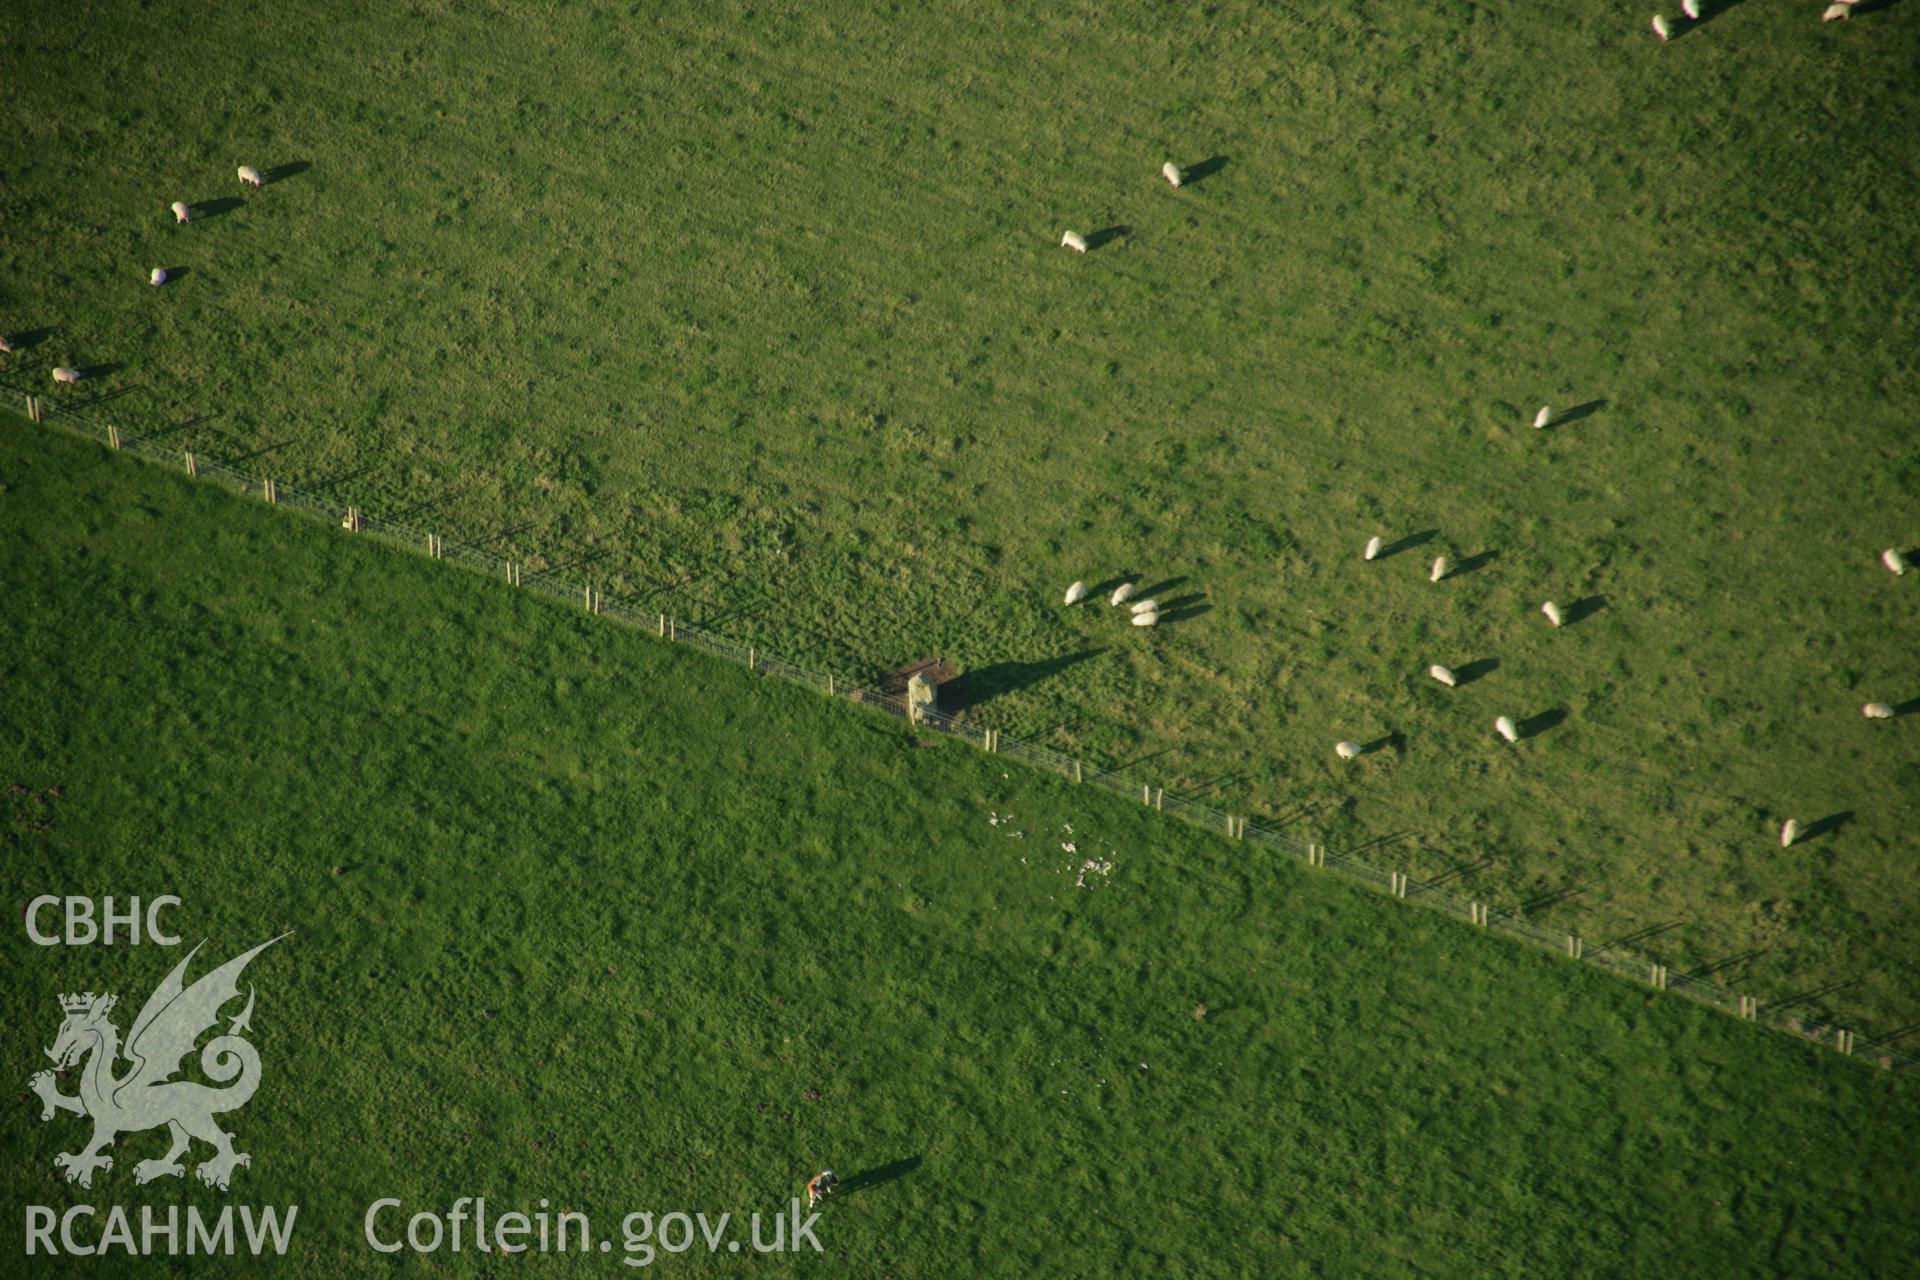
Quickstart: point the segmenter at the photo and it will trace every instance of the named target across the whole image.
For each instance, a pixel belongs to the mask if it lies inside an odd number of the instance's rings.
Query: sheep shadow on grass
[[[1568,712],[1563,708],[1554,708],[1521,721],[1515,726],[1522,741],[1542,734],[1558,726],[1567,718]]]
[[[963,673],[941,685],[938,694],[940,710],[952,713],[979,706],[999,696],[1021,691],[1103,653],[1105,649],[1095,648],[1038,661],[995,663]]]
[[[1900,717],[1913,714],[1920,713],[1920,698],[1915,698],[1892,706],[1895,717]]]
[[[1182,187],[1196,184],[1218,172],[1228,164],[1229,157],[1222,155],[1215,155],[1182,171]]]
[[[1810,824],[1801,831],[1794,841],[1795,845],[1803,844],[1820,837],[1839,834],[1847,823],[1851,822],[1855,816],[1853,811],[1843,811],[1826,816]]]
[[[105,362],[78,367],[78,371],[81,375],[83,381],[89,382],[103,379],[123,371],[126,367],[124,363],[118,362]]]
[[[1438,535],[1439,529],[1426,529],[1399,539],[1383,547],[1374,559],[1381,560],[1402,552],[1416,548],[1429,542]]]
[[[1490,657],[1472,661],[1454,670],[1456,686],[1463,686],[1483,678],[1500,668],[1500,659]]]
[[[58,330],[53,327],[43,327],[12,335],[11,342],[16,352],[23,352],[38,346],[56,334]]]
[[[921,1157],[912,1156],[855,1174],[841,1181],[832,1195],[838,1198],[875,1188],[908,1175],[915,1171],[922,1163]]]
[[[1094,252],[1129,235],[1131,230],[1129,225],[1119,224],[1090,232],[1086,237],[1087,252]]]
[[[1204,593],[1192,593],[1164,602],[1158,612],[1158,625],[1183,622],[1200,616],[1212,610],[1213,606],[1207,602]]]
[[[245,202],[239,197],[221,197],[193,203],[190,208],[191,216],[196,219],[215,217],[231,212],[241,207]]]
[[[1608,601],[1605,595],[1593,595],[1575,601],[1568,606],[1563,615],[1563,625],[1570,626],[1596,614],[1606,608]]]
[[[262,174],[262,186],[270,186],[303,173],[312,167],[310,161],[301,160],[278,165],[266,170]]]
[[[1572,424],[1592,415],[1607,407],[1608,401],[1603,398],[1589,401],[1573,407],[1550,417],[1546,427],[1550,429]]]
[[[177,283],[193,273],[193,269],[186,266],[169,266],[162,268],[166,276],[166,285],[170,286]]]
[[[1140,599],[1153,599],[1188,581],[1184,574],[1166,579],[1148,586],[1139,588],[1135,593]]]
[[[1495,560],[1499,553],[1494,550],[1486,550],[1456,562],[1443,576],[1450,579],[1465,575],[1481,568]]]

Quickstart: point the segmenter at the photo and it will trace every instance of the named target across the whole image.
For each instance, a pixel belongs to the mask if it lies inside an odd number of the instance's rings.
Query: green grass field
[[[266,1084],[228,1124],[254,1158],[225,1197],[192,1183],[134,1189],[129,1166],[160,1152],[156,1134],[123,1137],[115,1167],[84,1192],[60,1182],[51,1161],[82,1138],[77,1118],[44,1125],[24,1083],[60,1023],[59,992],[115,990],[128,1017],[180,952],[123,946],[44,950],[9,931],[0,1017],[20,1084],[0,1179],[8,1204],[300,1204],[286,1275],[356,1275],[380,1263],[359,1237],[365,1205],[385,1195],[441,1212],[460,1194],[584,1211],[604,1234],[630,1210],[773,1211],[819,1166],[892,1175],[829,1205],[811,1272],[867,1275],[1892,1275],[1914,1252],[1920,1106],[1910,1081],[1487,936],[1289,862],[1277,865],[1098,791],[1035,775],[948,740],[919,747],[898,723],[111,455],[101,448],[7,418],[0,430],[1,780],[30,788],[8,799],[3,894],[180,895],[172,926],[215,962],[290,929],[249,971]],[[547,1256],[554,1274],[619,1274],[618,1256]],[[687,1254],[668,1270],[707,1275],[739,1261]],[[1086,857],[1112,865],[1075,883]]]
[[[177,435],[183,444],[590,580],[795,658],[853,672],[938,653],[974,674],[985,721],[1212,798],[1597,937],[1659,926],[1670,959],[1782,999],[1803,995],[1882,1035],[1912,1026],[1920,983],[1920,716],[1866,723],[1860,704],[1920,699],[1913,644],[1920,578],[1883,572],[1880,549],[1920,546],[1920,431],[1916,11],[1904,4],[1824,27],[1806,4],[1736,4],[1664,47],[1619,6],[1037,6],[984,20],[974,7],[469,5],[55,6],[29,1],[0,16],[9,115],[0,216],[0,326],[33,339],[5,368],[28,386],[58,362],[100,371],[57,397]],[[1067,582],[1129,575],[1180,605],[1155,633],[1057,606]],[[1449,694],[1420,676],[1430,662],[1497,670]],[[1083,258],[1055,247],[1064,228],[1124,230]],[[1552,726],[1513,750],[1490,732],[1497,714]],[[1370,566],[1358,554],[1373,534],[1429,540]],[[1558,633],[1536,611],[1548,598],[1593,610]],[[1157,176],[1166,157],[1212,170],[1176,192]],[[1546,433],[1524,426],[1541,402],[1584,413]],[[231,175],[242,161],[285,176],[245,196]],[[1476,567],[1435,587],[1424,568],[1440,552]],[[1390,745],[1344,768],[1331,751],[1339,738]],[[1789,852],[1774,837],[1788,815],[1820,834]],[[202,202],[192,227],[172,226],[170,199]]]

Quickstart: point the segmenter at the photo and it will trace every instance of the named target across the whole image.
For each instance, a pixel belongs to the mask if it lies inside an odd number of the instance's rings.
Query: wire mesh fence
[[[236,492],[512,585],[792,683],[865,706],[1041,770],[1118,795],[1192,824],[1371,886],[1387,894],[1663,992],[1673,993],[1900,1074],[1920,1075],[1920,1058],[1831,1022],[1792,1015],[1788,1010],[1695,976],[1673,973],[1651,956],[1617,943],[1589,950],[1580,935],[1546,929],[1512,913],[1255,823],[1250,818],[1187,799],[1045,746],[1005,737],[998,730],[867,687],[857,680],[801,664],[661,612],[605,599],[591,584],[573,582],[488,550],[445,540],[436,532],[377,517],[339,501],[303,492],[152,436],[138,435],[115,415],[65,408],[13,386],[26,400],[27,417]]]

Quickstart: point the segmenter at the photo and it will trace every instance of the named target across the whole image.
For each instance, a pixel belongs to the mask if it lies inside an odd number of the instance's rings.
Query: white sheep
[[[237,173],[239,180],[242,184],[258,188],[264,187],[263,180],[259,171],[250,166],[243,165],[238,167]]]
[[[66,367],[56,367],[52,372],[53,380],[59,383],[74,383],[82,380],[83,375],[80,371]]]
[[[151,270],[150,277],[150,286],[157,287],[163,285],[168,278],[165,268],[156,267]]]
[[[1086,598],[1088,591],[1087,584],[1083,581],[1075,581],[1068,589],[1065,595],[1065,604],[1070,606],[1081,602]]]
[[[1436,664],[1429,667],[1427,674],[1433,679],[1449,687],[1456,687],[1456,676],[1451,669],[1443,665]]]
[[[1800,826],[1796,820],[1789,818],[1783,823],[1780,833],[1780,843],[1783,848],[1791,846],[1799,836]]]
[[[1829,5],[1823,13],[1822,22],[1850,18],[1851,8],[1851,3],[1835,3]]]
[[[1363,749],[1359,744],[1344,740],[1337,743],[1335,748],[1336,754],[1342,759],[1352,759],[1363,753]]]
[[[1130,611],[1135,614],[1157,612],[1159,608],[1157,600],[1153,599],[1147,599],[1130,602]]]
[[[1502,715],[1495,720],[1495,727],[1498,733],[1509,743],[1517,741],[1519,734],[1515,724],[1509,717]]]
[[[1894,717],[1895,713],[1893,708],[1888,704],[1876,702],[1871,702],[1864,705],[1862,709],[1863,715],[1868,718],[1885,719]]]
[[[1137,627],[1154,627],[1159,620],[1157,612],[1143,612],[1131,615],[1131,624]]]
[[[1551,411],[1549,406],[1542,406],[1535,415],[1531,426],[1535,429],[1541,429],[1547,426],[1551,420]]]
[[[1367,561],[1372,561],[1377,558],[1384,544],[1382,537],[1376,536],[1369,540],[1366,546],[1363,557]]]
[[[1670,38],[1670,28],[1664,16],[1656,14],[1652,19],[1651,26],[1654,33],[1663,43]]]
[[[1166,179],[1176,189],[1182,185],[1182,175],[1179,167],[1169,160],[1163,164],[1161,172]]]
[[[1890,548],[1881,553],[1881,559],[1886,568],[1897,575],[1904,575],[1908,566],[1905,557],[1899,550]]]
[[[1136,589],[1136,583],[1126,582],[1115,588],[1110,597],[1110,605],[1116,607],[1132,598]]]
[[[185,202],[175,201],[169,206],[176,219],[177,224],[186,224],[190,222],[190,208]]]
[[[1541,606],[1541,610],[1555,629],[1563,625],[1563,616],[1560,607],[1554,601],[1548,601]]]
[[[1699,0],[1682,0],[1682,11],[1690,21],[1699,21],[1701,14],[1701,8]]]
[[[1434,558],[1430,573],[1430,581],[1437,583],[1443,579],[1451,567],[1445,555]]]
[[[1079,253],[1085,253],[1088,247],[1085,238],[1077,232],[1069,231],[1064,234],[1060,243],[1062,247],[1067,247]]]
[[[15,348],[5,335],[0,335],[0,353],[10,354],[15,352]]]

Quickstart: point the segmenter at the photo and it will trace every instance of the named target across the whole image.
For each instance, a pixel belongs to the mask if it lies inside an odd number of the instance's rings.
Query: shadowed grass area
[[[741,641],[849,671],[940,655],[973,672],[1102,653],[977,705],[996,727],[1115,762],[1172,747],[1154,767],[1175,790],[1231,776],[1234,806],[1269,815],[1317,806],[1320,837],[1341,848],[1407,830],[1406,869],[1425,876],[1472,864],[1475,892],[1509,904],[1573,886],[1554,918],[1593,936],[1675,918],[1681,964],[1759,951],[1743,981],[1767,993],[1844,980],[1835,1011],[1882,1031],[1914,1021],[1920,721],[1862,722],[1861,702],[1914,700],[1915,585],[1875,566],[1881,548],[1920,546],[1914,144],[1916,27],[1904,5],[1824,27],[1796,5],[1739,4],[1662,47],[1637,14],[1595,6],[1011,6],[471,6],[104,6],[95,21],[31,0],[0,15],[0,62],[14,114],[0,243],[0,325],[47,335],[10,367],[40,384],[50,363],[119,368],[59,395],[82,399],[131,388],[110,409],[393,517],[407,513],[693,618],[721,615]],[[1196,602],[1149,633],[1055,605],[1068,582],[1122,574],[1182,579]],[[1782,853],[1772,831],[1844,810],[1857,816],[1821,846]],[[1490,725],[1559,708],[1566,719],[1507,751]],[[1444,696],[1420,672],[1488,657],[1499,669]],[[1331,744],[1392,734],[1404,745],[1343,769]],[[1543,599],[1606,601],[1557,633],[1537,613]],[[1433,531],[1419,549],[1363,566],[1361,545]],[[1064,230],[1125,229],[1082,257],[1056,247]],[[1435,586],[1423,569],[1436,554],[1479,567]],[[1206,171],[1176,192],[1157,173],[1166,158]],[[238,189],[237,162],[275,176],[262,192]],[[151,265],[188,267],[176,286],[145,288]],[[170,199],[203,215],[174,227]]]
[[[127,1135],[88,1191],[59,1182],[51,1160],[82,1140],[78,1118],[42,1125],[23,1084],[59,1025],[59,992],[115,991],[125,1020],[181,953],[148,946],[41,949],[9,931],[0,1013],[21,1087],[0,1198],[21,1205],[300,1205],[285,1275],[336,1277],[386,1269],[360,1236],[369,1203],[399,1197],[380,1230],[395,1239],[406,1215],[484,1194],[492,1210],[578,1209],[616,1246],[628,1211],[776,1212],[824,1164],[847,1180],[797,1271],[910,1275],[1212,1274],[1883,1274],[1913,1253],[1919,1109],[1911,1082],[1538,954],[1162,819],[1121,799],[1015,769],[949,740],[917,751],[894,722],[151,468],[10,418],[0,430],[1,778],[27,789],[9,797],[0,896],[179,894],[168,923],[215,963],[274,933],[295,932],[248,969],[265,1082],[250,1106],[224,1119],[252,1158],[224,1197],[191,1180],[134,1187],[130,1166],[161,1151],[158,1134]],[[528,1262],[559,1274],[609,1274],[619,1253]],[[676,1272],[720,1274],[734,1263],[697,1253],[671,1261]],[[195,1274],[253,1273],[246,1257],[195,1261]],[[470,1251],[433,1260],[460,1274],[496,1266]],[[100,1269],[33,1258],[34,1275]]]

